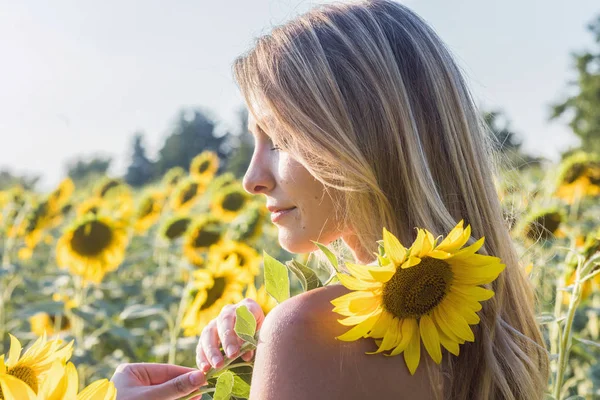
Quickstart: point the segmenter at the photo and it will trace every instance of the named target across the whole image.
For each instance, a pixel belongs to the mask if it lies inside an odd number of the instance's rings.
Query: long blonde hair
[[[485,246],[480,252],[500,256],[507,267],[491,287],[497,294],[483,305],[480,324],[474,327],[476,341],[462,345],[460,357],[444,357],[442,370],[446,378],[443,396],[453,399],[537,399],[542,397],[548,378],[548,359],[542,336],[535,320],[533,291],[521,271],[518,257],[508,232],[494,183],[496,172],[489,137],[459,69],[442,41],[420,17],[403,5],[382,0],[320,6],[259,38],[251,50],[236,60],[233,66],[235,77],[253,113],[266,107],[277,119],[277,130],[269,132],[281,146],[294,155],[326,188],[341,190],[345,221],[352,224],[363,247],[373,252],[384,226],[406,243],[412,243],[416,234],[414,227],[425,227],[436,235],[446,233],[461,219],[471,225],[474,238],[485,236]]]

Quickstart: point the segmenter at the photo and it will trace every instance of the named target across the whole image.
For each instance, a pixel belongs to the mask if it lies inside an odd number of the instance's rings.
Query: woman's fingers
[[[206,373],[210,368],[210,363],[207,358],[202,347],[202,343],[199,339],[196,350],[196,362],[198,369]]]
[[[219,338],[226,355],[230,358],[236,355],[240,347],[239,338],[234,330],[236,316],[235,312],[236,306],[232,305],[226,305],[217,318],[217,329]]]
[[[242,360],[246,361],[247,362],[251,361],[254,355],[254,350],[250,351],[249,351],[241,355]]]
[[[202,332],[200,340],[202,344],[202,348],[207,359],[213,368],[219,368],[223,362],[223,358],[220,350],[219,349],[219,339],[216,324],[216,320],[212,320],[204,329]]]

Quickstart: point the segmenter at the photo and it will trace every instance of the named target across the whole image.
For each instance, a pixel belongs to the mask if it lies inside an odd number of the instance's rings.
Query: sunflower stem
[[[583,264],[580,260],[578,264],[573,291],[570,297],[570,301],[565,322],[560,340],[558,351],[559,359],[558,357],[556,376],[554,391],[554,396],[556,400],[560,400],[563,395],[563,384],[567,363],[571,348],[572,338],[571,332],[575,313],[581,300],[584,281],[582,278],[588,275],[595,264],[593,258]]]
[[[170,344],[168,358],[168,364],[174,364],[176,356],[177,348],[177,339],[179,335],[181,324],[183,317],[185,309],[188,303],[190,290],[189,291],[192,282],[190,273],[186,284],[183,288],[183,291],[179,305],[175,322],[171,327],[170,332]]]

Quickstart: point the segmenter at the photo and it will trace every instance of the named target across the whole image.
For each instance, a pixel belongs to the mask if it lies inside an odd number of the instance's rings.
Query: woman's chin
[[[285,229],[280,228],[278,237],[280,246],[287,251],[291,253],[307,253],[316,250],[316,247],[306,235],[299,235],[289,231]]]

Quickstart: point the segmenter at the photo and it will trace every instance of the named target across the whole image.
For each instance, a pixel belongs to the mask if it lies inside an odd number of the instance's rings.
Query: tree
[[[252,136],[248,130],[248,111],[245,107],[239,110],[238,115],[239,121],[238,134],[231,136],[231,143],[230,145],[232,149],[227,164],[227,170],[239,178],[243,176],[248,168],[252,157],[254,146]]]
[[[105,175],[112,161],[111,157],[92,156],[91,159],[87,157],[79,157],[74,159],[67,163],[66,167],[68,176],[76,183],[81,183],[87,180],[91,180],[93,177]]]
[[[25,189],[29,190],[33,190],[36,184],[39,179],[39,176],[16,175],[12,171],[4,169],[0,171],[0,190],[4,190],[16,186],[21,186]]]
[[[125,175],[125,181],[133,187],[139,187],[149,182],[154,177],[154,164],[147,158],[145,148],[143,142],[143,133],[139,132],[134,135],[133,142],[133,147],[130,166],[129,166]]]
[[[572,130],[581,140],[581,147],[587,151],[600,153],[600,14],[593,23],[588,25],[588,29],[593,35],[598,48],[594,50],[590,50],[572,54],[574,61],[577,77],[576,81],[570,82],[570,86],[575,89],[576,94],[559,103],[552,106],[551,120],[564,116]]]
[[[226,155],[222,148],[222,144],[226,141],[229,133],[219,136],[215,135],[215,128],[216,124],[200,110],[193,110],[190,112],[181,111],[177,119],[173,132],[167,137],[163,146],[159,152],[159,157],[157,161],[157,173],[161,175],[171,168],[177,166],[187,169],[192,159],[198,154],[205,150],[211,150],[217,153],[223,159]]]

